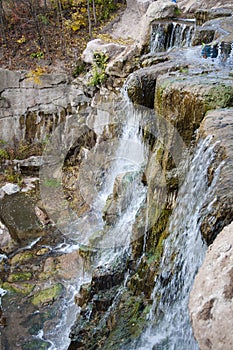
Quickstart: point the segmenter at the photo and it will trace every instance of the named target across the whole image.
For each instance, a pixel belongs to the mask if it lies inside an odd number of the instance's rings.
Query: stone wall
[[[71,84],[67,75],[63,74],[42,74],[38,76],[29,72],[11,71],[0,68],[0,139],[5,141],[11,143],[15,140],[38,141],[47,137],[60,122],[64,121],[67,115],[75,112],[78,105],[85,102],[86,98],[83,91],[73,84]]]

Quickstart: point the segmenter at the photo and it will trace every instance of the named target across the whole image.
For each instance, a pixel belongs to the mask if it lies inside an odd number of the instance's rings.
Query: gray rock
[[[156,83],[158,76],[165,73],[169,71],[176,70],[179,68],[174,64],[169,62],[167,63],[160,63],[154,66],[143,68],[136,71],[129,76],[126,86],[128,95],[130,99],[131,99],[133,103],[145,106],[149,108],[153,108],[154,106],[155,91]]]
[[[8,246],[12,239],[11,238],[9,231],[5,225],[0,221],[0,246],[3,251],[5,247]]]
[[[88,42],[87,46],[82,55],[82,58],[84,62],[89,63],[93,63],[93,56],[95,52],[101,52],[105,54],[110,59],[114,58],[125,49],[125,46],[117,43],[112,42],[108,43],[105,42],[100,39],[96,39],[89,42]]]
[[[146,16],[149,20],[151,22],[158,19],[162,19],[175,17],[175,10],[177,7],[176,3],[171,2],[173,1],[168,0],[164,1],[165,0],[160,0],[153,2],[149,7],[146,13]]]
[[[16,184],[8,183],[4,185],[1,189],[3,191],[7,194],[10,195],[16,193],[20,191],[20,187]]]
[[[211,183],[213,173],[218,167],[219,175],[218,180],[214,188],[216,200],[211,206],[211,210],[202,223],[201,230],[204,237],[208,244],[212,243],[218,233],[222,230],[224,226],[228,224],[232,221],[233,213],[233,154],[232,133],[233,123],[232,118],[233,108],[227,109],[217,109],[213,111],[209,111],[201,124],[199,134],[201,138],[212,136],[213,141],[219,149],[218,152],[218,157],[216,157],[215,162],[209,170],[209,183]],[[206,208],[210,205],[206,202],[205,206]]]
[[[210,1],[202,0],[197,1],[189,0],[179,0],[178,2],[179,8],[180,8],[185,12],[193,12],[200,8],[203,9],[210,9],[223,7],[231,8],[232,6],[232,1],[230,0],[208,0]]]
[[[233,334],[232,330],[233,316],[233,222],[229,226],[225,227],[208,250],[204,262],[199,271],[195,279],[194,285],[190,295],[189,306],[194,335],[199,344],[200,350],[233,350]]]
[[[4,90],[8,88],[17,88],[19,87],[20,73],[20,72],[5,70],[7,69],[0,69],[0,93]]]

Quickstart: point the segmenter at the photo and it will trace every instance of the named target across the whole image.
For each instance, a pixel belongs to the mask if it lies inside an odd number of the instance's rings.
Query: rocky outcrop
[[[223,229],[219,234],[212,245],[208,249],[205,260],[196,277],[190,297],[189,306],[194,334],[199,344],[200,350],[231,350],[233,347],[233,335],[231,331],[232,327],[233,303],[233,223]]]
[[[231,0],[219,0],[221,1],[215,0],[211,0],[207,1],[203,0],[196,1],[190,0],[180,0],[179,2],[179,6],[183,11],[188,12],[193,12],[201,8],[205,9],[222,8],[220,7],[232,8],[232,4]]]
[[[224,77],[219,75],[214,77],[211,73],[199,74],[185,74],[181,72],[174,74],[170,73],[160,76],[157,80],[155,95],[155,110],[158,115],[163,117],[174,126],[181,136],[187,145],[191,140],[195,131],[199,126],[207,111],[213,109],[218,108],[233,107],[233,98],[232,79],[227,75]]]
[[[151,23],[155,20],[159,18],[161,19],[174,17],[177,6],[176,4],[170,1],[164,1],[160,0],[155,2],[151,0],[139,0],[135,1],[129,0],[127,3],[127,8],[118,22],[113,24],[112,28],[108,28],[108,33],[107,37],[101,39],[96,39],[88,43],[87,47],[83,54],[84,62],[93,63],[93,54],[96,52],[103,52],[110,58],[105,71],[111,76],[126,77],[134,70],[138,68],[138,58],[149,42],[150,30]]]
[[[227,109],[217,109],[213,111],[209,111],[201,124],[199,134],[201,138],[212,137],[213,142],[216,146],[216,152],[218,152],[218,156],[214,163],[209,170],[209,182],[211,184],[213,172],[217,170],[219,173],[219,179],[215,185],[214,190],[216,200],[212,203],[206,203],[205,207],[211,207],[209,214],[205,218],[201,225],[201,229],[203,236],[207,242],[209,244],[213,242],[217,234],[227,225],[232,221],[233,213],[233,195],[232,191],[233,187],[233,152],[232,135],[233,123],[232,118],[233,108]]]
[[[174,71],[179,69],[179,67],[169,62],[165,63],[160,63],[151,67],[143,68],[131,74],[127,80],[126,87],[128,95],[132,102],[136,104],[143,105],[149,108],[154,108],[154,98],[156,83],[158,76],[165,73],[169,71]]]
[[[1,83],[0,90],[0,139],[12,144],[18,140],[30,142],[45,140],[56,127],[59,123],[64,122],[71,113],[76,113],[76,108],[88,102],[89,98],[85,91],[87,90],[81,88],[82,84],[77,81],[71,84],[67,75],[63,74],[47,74],[43,72],[12,72],[4,69],[0,69],[0,79]]]

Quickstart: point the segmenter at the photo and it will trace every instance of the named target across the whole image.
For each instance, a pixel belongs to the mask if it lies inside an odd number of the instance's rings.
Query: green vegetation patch
[[[34,295],[32,299],[32,304],[36,306],[41,306],[45,304],[48,304],[53,302],[61,296],[63,292],[63,285],[59,283],[58,283],[53,286],[49,288],[39,291],[36,293]]]
[[[120,307],[115,316],[116,317],[117,325],[111,332],[103,347],[103,350],[118,350],[122,346],[132,342],[140,336],[146,325],[146,317],[150,309],[150,305],[146,305],[143,301],[141,297],[132,296],[127,291],[121,300]]]
[[[44,341],[40,339],[34,339],[30,341],[24,344],[23,343],[22,350],[46,350],[48,349],[50,345],[49,343]]]
[[[8,277],[8,282],[12,282],[27,281],[31,279],[32,275],[32,273],[28,272],[16,272],[18,273],[14,273],[10,274],[9,279]]]
[[[4,282],[2,286],[2,288],[9,291],[9,292],[16,293],[27,294],[31,293],[35,286],[36,285],[34,285],[30,283],[14,283]]]

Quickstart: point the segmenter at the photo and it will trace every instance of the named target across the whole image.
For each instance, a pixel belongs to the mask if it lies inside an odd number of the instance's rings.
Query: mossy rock
[[[34,295],[32,298],[32,304],[36,306],[41,306],[43,305],[52,303],[62,295],[64,288],[62,284],[61,283],[57,283],[51,287],[37,292]]]
[[[48,350],[51,345],[47,342],[44,341],[40,339],[34,339],[30,341],[24,344],[23,343],[22,350]]]
[[[146,325],[146,318],[150,309],[150,305],[146,305],[141,297],[137,297],[133,296],[126,292],[123,296],[120,305],[119,309],[115,315],[116,327],[113,327],[109,336],[105,342],[102,348],[104,350],[117,350],[124,347],[125,344],[131,343],[135,340],[139,338],[143,331]]]
[[[19,273],[14,273],[10,274],[8,278],[8,282],[12,282],[27,281],[31,279],[32,275],[32,273],[28,272],[17,272]]]
[[[35,286],[34,284],[28,283],[13,283],[5,282],[4,284],[3,282],[2,288],[10,292],[17,293],[27,294],[31,293]]]
[[[21,263],[25,261],[27,261],[33,258],[33,253],[28,251],[24,251],[26,252],[16,254],[16,255],[12,257],[11,261],[11,265],[15,265],[19,263]]]

